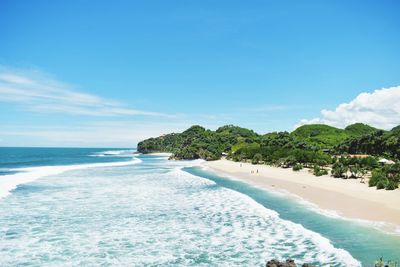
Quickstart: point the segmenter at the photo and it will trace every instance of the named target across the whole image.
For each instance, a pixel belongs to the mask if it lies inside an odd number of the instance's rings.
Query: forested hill
[[[368,134],[361,135],[353,138],[349,138],[338,144],[335,148],[336,152],[342,153],[346,152],[352,154],[356,154],[361,153],[373,155],[377,156],[381,156],[397,160],[400,160],[400,126],[398,126],[389,131],[385,131],[381,130],[372,132]]]
[[[215,131],[207,130],[200,126],[196,125],[179,134],[174,133],[165,135],[155,138],[151,138],[143,141],[138,144],[138,151],[142,153],[161,152],[173,153],[175,159],[195,159],[200,158],[208,160],[215,160],[220,158],[223,152],[229,152],[235,144],[241,143],[250,144],[254,142],[258,143],[261,140],[259,135],[251,130],[234,126],[224,126],[219,128]]]
[[[392,190],[397,189],[400,181],[400,126],[396,127],[389,131],[383,131],[361,123],[356,123],[341,129],[321,124],[301,126],[292,132],[274,132],[260,135],[251,130],[231,125],[221,127],[215,131],[208,130],[200,126],[193,126],[182,133],[166,135],[145,140],[138,144],[138,151],[143,153],[160,152],[169,152],[173,154],[170,158],[177,159],[196,159],[215,160],[220,159],[223,154],[229,159],[236,161],[250,161],[254,164],[260,164],[264,163],[287,168],[292,168],[295,172],[305,167],[309,167],[316,176],[326,175],[330,172],[333,177],[340,178],[362,178],[368,173],[372,175],[368,181],[368,185],[383,189]],[[385,165],[379,164],[379,157],[384,157],[398,162]],[[366,154],[371,155],[359,157],[345,156],[349,154]]]
[[[304,125],[294,130],[291,134],[299,139],[304,141],[311,145],[316,145],[314,146],[321,147],[330,148],[349,138],[353,137],[357,137],[365,134],[369,134],[379,130],[366,124],[359,123],[358,123],[347,126],[345,129],[341,129],[326,125],[322,124]]]
[[[261,135],[251,130],[231,125],[223,126],[214,131],[209,130],[197,125],[192,127],[181,133],[174,133],[144,140],[138,144],[138,151],[143,153],[160,152],[167,152],[172,153],[174,159],[194,159],[201,158],[207,160],[217,160],[225,153],[235,160],[252,159],[256,153],[261,155],[260,161],[272,162],[284,159],[288,157],[309,157],[319,155],[328,150],[332,153],[365,153],[386,156],[390,158],[399,159],[400,155],[400,126],[390,131],[385,131],[360,123],[356,123],[341,129],[322,124],[304,125],[291,132],[274,132]]]

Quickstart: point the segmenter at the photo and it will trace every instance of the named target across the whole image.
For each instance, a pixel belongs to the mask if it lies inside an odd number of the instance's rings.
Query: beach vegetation
[[[273,132],[261,135],[249,129],[231,125],[222,126],[215,131],[209,130],[196,124],[182,133],[171,133],[139,142],[138,151],[142,153],[163,152],[172,153],[171,159],[194,159],[217,160],[224,155],[227,159],[239,162],[250,162],[254,164],[266,164],[296,170],[303,168],[308,168],[317,176],[328,174],[329,170],[332,176],[338,178],[363,178],[370,176],[369,185],[382,189],[393,190],[398,188],[400,180],[399,174],[400,170],[399,164],[384,165],[378,161],[379,157],[384,157],[395,162],[400,160],[400,126],[396,127],[389,131],[380,130],[362,123],[355,123],[343,129],[321,124],[304,125],[291,132]]]
[[[263,159],[262,155],[260,153],[256,153],[253,157],[252,162],[252,164],[259,164]]]
[[[365,134],[346,139],[342,142],[337,144],[334,149],[337,153],[341,153],[346,152],[350,154],[366,154],[376,156],[381,156],[389,159],[396,160],[400,160],[400,127],[398,126],[389,131],[378,130]]]
[[[373,171],[371,177],[369,181],[369,186],[376,186],[378,190],[379,189],[394,190],[398,188],[400,183],[400,164],[398,163],[391,165],[387,165],[381,168],[379,168]]]
[[[303,165],[300,163],[296,163],[292,168],[293,171],[298,171],[302,169],[303,169]]]
[[[374,266],[375,267],[397,267],[399,266],[399,262],[398,259],[394,260],[387,260],[387,261],[382,257],[379,258],[379,259],[375,261]]]
[[[337,162],[333,164],[331,171],[332,176],[336,178],[346,178],[347,173],[348,169],[348,167],[344,165],[344,164],[340,162]]]
[[[318,165],[314,165],[313,170],[313,174],[316,176],[320,176],[329,174],[328,173],[328,171],[324,168]]]

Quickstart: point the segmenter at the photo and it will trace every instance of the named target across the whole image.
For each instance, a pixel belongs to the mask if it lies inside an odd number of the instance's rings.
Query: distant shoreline
[[[286,191],[302,198],[316,205],[323,210],[334,211],[339,215],[347,218],[389,223],[387,231],[399,234],[400,224],[400,190],[378,190],[374,187],[370,187],[366,184],[362,183],[357,179],[346,179],[334,178],[328,175],[317,177],[305,170],[306,169],[296,172],[291,169],[286,169],[264,165],[255,165],[248,163],[235,162],[224,159],[221,160],[204,162],[203,165],[220,174],[229,176],[268,190]]]

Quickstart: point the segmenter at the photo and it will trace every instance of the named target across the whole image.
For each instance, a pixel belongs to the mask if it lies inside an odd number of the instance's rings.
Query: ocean
[[[168,161],[166,155],[142,155],[131,149],[43,148],[0,148],[0,266],[265,266],[266,260],[274,258],[280,259],[293,258],[298,263],[306,262],[320,266],[371,266],[376,258],[382,257],[395,259],[400,256],[400,236],[382,231],[377,224],[349,220],[323,212],[312,206],[282,193],[267,191],[213,173],[201,166],[201,161]]]

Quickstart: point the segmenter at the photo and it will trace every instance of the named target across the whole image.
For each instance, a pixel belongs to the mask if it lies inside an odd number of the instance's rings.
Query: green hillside
[[[180,159],[190,159],[203,158],[209,160],[219,159],[223,152],[233,154],[237,152],[244,154],[239,158],[248,158],[253,156],[253,152],[257,150],[262,154],[267,154],[266,150],[271,154],[281,153],[281,158],[285,157],[289,154],[288,150],[299,149],[314,151],[318,151],[322,149],[332,149],[334,146],[338,151],[351,153],[358,151],[375,151],[376,149],[366,149],[367,145],[362,142],[369,142],[370,138],[377,139],[380,133],[384,134],[384,132],[368,125],[360,123],[348,125],[345,129],[341,129],[322,124],[306,125],[299,127],[291,133],[285,132],[274,132],[260,135],[249,129],[231,125],[222,126],[215,131],[208,130],[198,125],[193,126],[181,133],[174,133],[165,135],[155,138],[150,138],[139,143],[138,150],[143,153],[160,152],[168,152],[173,153],[175,158]],[[361,142],[363,145],[359,146],[355,145]],[[387,142],[393,142],[394,137]],[[252,152],[246,151],[251,148]],[[400,132],[399,127],[396,132]],[[279,156],[273,156],[274,159]]]
[[[326,148],[331,148],[351,137],[356,137],[371,133],[378,131],[378,129],[365,124],[360,123],[356,123],[346,127],[345,129],[342,129],[322,124],[303,125],[292,132],[291,135],[305,142],[309,145],[318,147],[323,149]]]
[[[354,123],[356,124],[352,124],[346,127],[345,130],[347,132],[353,136],[359,136],[375,132],[379,130],[379,129],[373,127],[366,124],[360,123]]]
[[[389,131],[378,130],[362,135],[349,138],[340,143],[335,146],[335,150],[341,153],[347,152],[345,153],[357,154],[359,153],[385,157],[400,160],[400,126],[398,126]]]
[[[320,124],[315,124],[313,125],[304,125],[298,128],[291,133],[291,135],[305,142],[310,145],[315,146],[322,148],[330,148],[342,141],[351,136],[348,132],[342,129],[336,128],[331,126]]]
[[[220,159],[224,153],[228,159],[236,161],[249,161],[254,164],[263,163],[289,168],[289,167],[296,171],[308,166],[316,176],[327,175],[329,167],[334,178],[349,178],[347,173],[351,173],[350,178],[356,178],[368,172],[373,173],[368,185],[391,190],[395,190],[400,182],[400,163],[384,166],[379,166],[378,158],[373,156],[386,157],[396,161],[400,160],[400,126],[394,128],[390,131],[383,131],[361,123],[357,123],[342,129],[320,124],[301,126],[291,133],[287,132],[274,132],[260,135],[251,130],[231,125],[223,126],[214,131],[209,130],[197,125],[193,126],[181,133],[174,133],[152,138],[139,142],[138,151],[143,153],[162,152],[172,153],[171,159],[196,159],[215,160]],[[361,154],[359,153],[373,155],[365,158],[346,157],[347,154]],[[342,157],[336,157],[339,153]]]
[[[227,153],[237,160],[252,159],[256,153],[263,155],[264,160],[275,162],[295,154],[300,158],[298,150],[317,152],[326,149],[331,149],[333,153],[348,153],[352,154],[363,153],[396,159],[400,159],[400,127],[396,127],[389,131],[379,130],[366,124],[356,123],[341,129],[322,124],[304,125],[298,128],[291,133],[285,132],[274,132],[260,135],[249,129],[231,125],[222,126],[215,131],[209,130],[197,125],[193,126],[181,133],[173,133],[154,138],[150,138],[139,143],[138,150],[143,153],[160,152],[172,152],[175,159],[193,159],[202,158],[208,160],[219,159],[223,153]]]
[[[235,144],[244,144],[258,142],[260,137],[258,134],[251,130],[231,125],[224,126],[219,128],[215,131],[207,130],[200,126],[196,125],[179,134],[170,134],[158,137],[159,138],[151,138],[138,143],[138,151],[143,153],[162,152],[166,152],[173,153],[173,158],[178,159],[196,159],[200,158],[208,160],[215,160],[220,158],[223,152],[230,152],[232,148]]]

